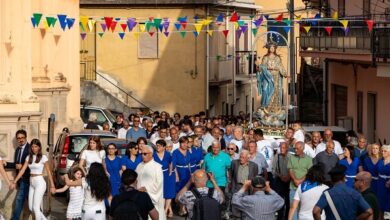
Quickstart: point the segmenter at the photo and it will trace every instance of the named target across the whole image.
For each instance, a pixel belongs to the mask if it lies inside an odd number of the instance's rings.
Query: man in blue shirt
[[[330,189],[324,192],[321,196],[319,200],[313,209],[313,215],[315,220],[321,220],[321,211],[325,209],[326,219],[331,220],[336,219],[335,215],[339,215],[341,219],[368,219],[373,215],[373,211],[364,199],[360,193],[350,187],[346,186],[345,181],[345,175],[346,167],[342,165],[337,165],[329,171],[334,186]],[[329,193],[330,197],[333,202],[336,209],[336,213],[332,210],[328,200],[325,195],[325,192]],[[359,216],[358,213],[362,213]]]
[[[140,118],[139,116],[135,116],[133,120],[133,127],[127,131],[126,135],[126,139],[129,141],[132,141],[136,142],[139,137],[143,137],[146,138],[146,130],[138,125],[140,125]]]

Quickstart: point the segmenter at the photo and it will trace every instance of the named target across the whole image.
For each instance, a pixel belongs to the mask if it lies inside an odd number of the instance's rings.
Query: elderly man
[[[286,219],[288,215],[289,207],[289,192],[290,178],[287,167],[289,158],[290,156],[288,153],[288,146],[286,142],[282,142],[279,146],[280,149],[278,154],[275,157],[273,163],[272,169],[274,177],[275,185],[275,191],[284,199],[285,203],[285,204],[282,209],[278,211],[278,220]]]
[[[220,144],[219,140],[214,140],[212,143],[212,151],[205,156],[204,158],[203,167],[206,171],[208,173],[212,173],[219,187],[224,191],[228,181],[229,170],[231,166],[231,162],[230,157],[226,153],[221,151]],[[210,180],[206,183],[208,187],[213,187],[213,185]]]
[[[269,141],[264,139],[263,132],[261,129],[255,129],[254,132],[254,137],[256,141],[257,147],[257,152],[262,154],[265,158],[268,166],[266,171],[267,173],[268,180],[270,181],[271,188],[275,187],[274,186],[274,181],[272,173],[272,168],[274,156],[273,147],[272,149],[271,142]]]
[[[182,204],[185,205],[188,212],[189,218],[191,219],[193,215],[193,208],[196,198],[194,194],[190,189],[191,185],[194,184],[195,188],[199,193],[200,195],[204,196],[208,195],[210,188],[206,187],[206,183],[208,180],[205,170],[201,169],[196,171],[195,172],[188,182],[178,193],[176,197],[177,201],[178,201]],[[221,204],[223,202],[224,198],[223,192],[221,190],[215,180],[213,175],[209,173],[210,181],[213,185],[214,190],[212,196],[215,199]],[[214,211],[216,210],[211,210]]]
[[[138,181],[137,188],[141,191],[147,192],[151,198],[153,203],[157,210],[159,214],[159,220],[165,220],[166,218],[164,209],[163,188],[163,174],[162,170],[161,165],[153,160],[153,149],[150,145],[145,145],[142,149],[142,154],[143,162],[138,165],[136,169],[138,176]]]
[[[343,150],[341,147],[341,145],[337,140],[333,140],[333,133],[331,129],[329,128],[328,128],[324,130],[324,141],[317,145],[317,146],[315,150],[316,155],[323,151],[325,151],[326,147],[326,143],[329,142],[334,142],[334,151],[336,154],[336,155],[340,157],[343,156],[344,151]]]
[[[233,128],[233,126],[232,125],[228,125],[225,127],[225,131],[226,130],[224,135],[223,137],[225,141],[225,143],[230,143],[230,142],[233,138],[232,132]]]
[[[274,220],[276,211],[282,208],[284,202],[282,198],[275,192],[270,188],[269,183],[265,181],[264,177],[257,176],[251,180],[247,180],[239,191],[233,195],[232,204],[233,207],[243,212],[244,216],[243,220]],[[252,187],[253,195],[247,195],[244,193]]]
[[[263,154],[259,153],[257,150],[257,143],[254,141],[250,141],[248,145],[249,147],[249,151],[250,155],[249,160],[257,164],[258,168],[258,174],[263,176],[266,180],[268,178],[268,174],[267,170],[268,166],[267,162]]]
[[[337,219],[334,215],[338,215],[340,217],[338,219],[368,219],[372,217],[373,211],[361,195],[355,190],[349,187],[345,183],[345,175],[346,167],[338,164],[329,172],[334,186],[330,189],[324,192],[316,204],[313,209],[313,216],[315,220],[321,220],[321,214],[322,210],[325,210],[326,218],[329,219]],[[333,211],[329,202],[331,198],[332,201],[335,207],[335,211]],[[326,193],[328,194],[330,199],[327,198]],[[359,211],[363,212],[360,214],[357,212]]]
[[[226,149],[226,153],[230,156],[231,160],[234,160],[239,159],[239,155],[240,154],[236,153],[237,148],[235,144],[233,143],[229,143],[227,148]]]
[[[123,127],[119,128],[117,133],[117,137],[120,139],[126,139],[126,136],[127,132],[130,128],[129,122],[126,118],[124,121],[123,119],[122,125],[123,123]]]
[[[367,151],[366,149],[367,145],[367,141],[365,137],[364,136],[360,136],[358,140],[357,148],[356,146],[355,149],[355,157],[357,157],[361,159],[361,160],[365,158],[364,157],[367,155]]]
[[[355,179],[354,185],[355,189],[359,191],[365,200],[370,206],[373,210],[373,219],[379,219],[379,205],[378,200],[374,192],[371,188],[371,184],[372,178],[371,173],[364,171],[358,173]]]
[[[288,162],[288,166],[287,166],[291,180],[290,185],[290,190],[289,194],[290,204],[290,206],[292,202],[297,188],[305,179],[307,172],[312,165],[312,159],[308,156],[304,154],[304,143],[299,141],[295,143],[295,154],[290,156]],[[293,219],[298,219],[297,212],[295,212],[293,216]]]
[[[241,150],[244,145],[243,129],[244,128],[240,126],[236,126],[233,131],[233,138],[230,142],[235,144],[237,147],[239,152]]]
[[[334,142],[327,142],[326,145],[326,150],[321,152],[318,154],[316,156],[313,160],[313,164],[315,165],[317,164],[321,165],[322,168],[324,173],[325,183],[329,186],[331,186],[331,179],[329,174],[328,173],[331,169],[337,165],[339,161],[339,157],[334,153]]]

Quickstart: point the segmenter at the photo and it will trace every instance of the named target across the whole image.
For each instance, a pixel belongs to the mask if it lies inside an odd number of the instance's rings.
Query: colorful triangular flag
[[[303,27],[307,34],[310,30],[312,28],[310,27],[312,26],[305,26]]]
[[[325,29],[329,37],[330,35],[331,37],[332,27],[331,26],[326,26]]]
[[[347,20],[340,20],[339,22],[343,25],[344,29],[347,28],[349,21]]]
[[[175,26],[176,30],[180,30],[181,24],[179,23],[175,23]]]
[[[80,33],[82,39],[83,41],[86,37],[86,33]]]
[[[31,17],[31,21],[34,28],[37,27],[36,22],[34,17]]]
[[[193,31],[193,33],[196,39],[198,36],[198,32],[197,31]]]
[[[181,31],[180,33],[183,39],[184,38],[185,38],[187,32],[185,31]]]
[[[275,21],[280,22],[282,22],[283,18],[283,13],[282,13],[279,15],[278,16],[276,19],[275,17]]]
[[[253,23],[255,24],[256,28],[259,28],[262,23],[264,18],[262,14],[259,19],[255,20]]]
[[[34,13],[33,16],[35,21],[36,27],[38,27],[40,23],[42,16],[42,14],[40,13]]]
[[[118,32],[119,37],[123,40],[123,39],[125,35],[125,33],[124,32],[120,32],[119,34]]]
[[[164,31],[164,34],[167,38],[169,34],[169,32],[168,31]]]
[[[99,32],[98,35],[102,38],[104,34],[104,32]]]
[[[105,22],[106,26],[108,29],[109,31],[111,27],[111,23],[113,22],[113,17],[104,17]]]
[[[116,21],[112,21],[111,23],[111,27],[110,28],[113,33],[116,27],[117,23]]]
[[[338,20],[339,17],[338,12],[339,11],[334,11],[332,15],[332,18],[336,20]]]
[[[195,29],[198,35],[199,35],[200,32],[202,28],[203,24],[201,23],[197,23],[195,24],[194,25]]]
[[[146,26],[145,28],[145,24],[141,24],[139,25],[140,31],[141,33],[145,32]]]
[[[244,34],[248,29],[248,25],[244,25],[240,27],[240,29]]]
[[[85,30],[87,28],[87,24],[89,20],[89,17],[87,16],[80,16],[80,23],[83,27]]]
[[[122,27],[123,32],[125,32],[127,28],[127,24],[126,23],[122,23],[121,25],[120,23],[121,29]]]
[[[132,31],[135,26],[137,25],[136,18],[128,18],[127,23],[127,24],[129,31]]]
[[[149,32],[148,32],[151,37],[154,37],[152,36],[156,33],[153,31]]]
[[[101,27],[103,31],[104,32],[105,32],[107,27],[105,23],[101,23]]]
[[[225,37],[226,38],[229,32],[229,30],[223,30],[223,32],[222,30],[223,34]]]
[[[252,33],[255,37],[257,35],[258,29],[256,28],[252,28]]]
[[[90,32],[92,32],[96,22],[95,20],[89,20],[88,23],[88,27]]]
[[[242,34],[242,30],[240,29],[236,31],[236,35],[239,40]]]
[[[366,20],[366,21],[368,28],[369,32],[371,32],[373,28],[374,21],[372,20]]]
[[[349,32],[350,27],[349,29],[349,27],[343,28],[345,27],[341,28],[344,30],[345,36],[347,36]]]
[[[159,27],[161,25],[162,19],[160,18],[154,18],[153,21],[156,27]]]
[[[68,29],[71,29],[73,26],[75,22],[75,18],[67,18],[66,20],[68,27]]]
[[[207,30],[206,32],[211,38],[213,34],[213,30]]]
[[[61,27],[64,32],[67,24],[66,23],[66,19],[67,15],[59,14],[57,16]]]
[[[238,20],[238,16],[237,12],[233,12],[233,13],[230,19],[230,22],[237,22]]]

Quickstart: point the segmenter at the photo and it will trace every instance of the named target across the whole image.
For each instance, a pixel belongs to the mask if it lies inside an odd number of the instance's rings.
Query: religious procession
[[[0,155],[0,219],[25,220],[32,219],[109,220],[315,220],[390,219],[390,134],[387,127],[390,123],[388,97],[390,93],[390,28],[390,3],[379,0],[348,1],[344,0],[248,0],[242,1],[208,0],[202,1],[140,0],[15,0],[0,2]]]

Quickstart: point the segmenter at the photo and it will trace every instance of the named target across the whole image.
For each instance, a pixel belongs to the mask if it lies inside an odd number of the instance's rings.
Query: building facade
[[[306,58],[303,64],[305,67],[304,78],[311,79],[305,82],[315,85],[312,89],[302,89],[301,98],[310,93],[319,95],[310,97],[309,103],[301,100],[300,105],[304,107],[301,116],[302,120],[321,121],[325,124],[342,126],[348,129],[352,129],[366,136],[370,142],[384,143],[384,140],[389,140],[390,136],[386,126],[390,121],[390,117],[387,113],[390,107],[387,101],[390,89],[387,85],[390,83],[390,67],[388,62],[389,54],[389,43],[388,20],[390,8],[387,4],[377,0],[375,4],[368,0],[362,1],[331,0],[326,2],[326,8],[324,15],[334,15],[334,12],[338,12],[338,20],[330,19],[325,22],[319,22],[318,28],[312,29],[307,33],[303,31],[300,32],[300,56]],[[322,115],[307,118],[311,111],[310,106],[322,110]],[[347,33],[340,21],[349,20]],[[325,27],[333,27],[331,34],[327,33]],[[372,30],[368,25],[372,23]]]

